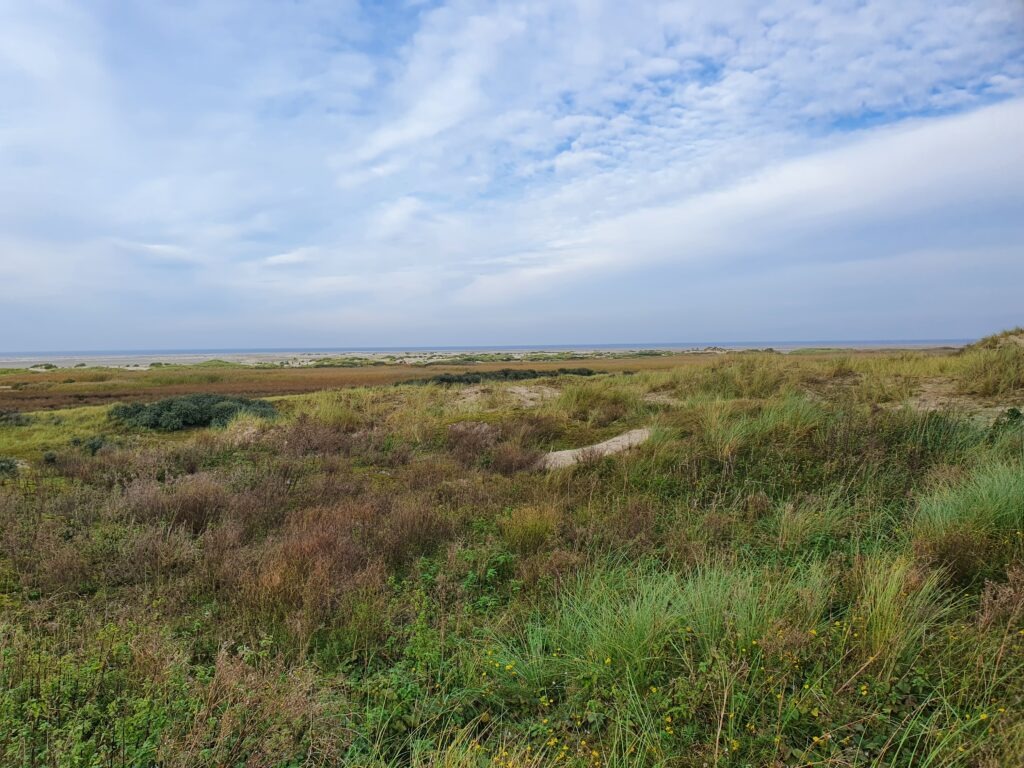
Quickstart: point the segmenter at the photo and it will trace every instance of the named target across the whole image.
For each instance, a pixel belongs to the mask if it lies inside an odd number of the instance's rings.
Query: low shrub
[[[26,426],[32,422],[32,417],[17,411],[0,409],[0,426]]]
[[[453,455],[466,466],[472,466],[478,463],[481,456],[494,447],[499,437],[499,430],[496,426],[480,421],[464,421],[449,425],[447,432],[447,444]]]
[[[174,528],[182,527],[198,534],[216,520],[228,506],[230,496],[227,489],[215,477],[205,473],[182,476],[171,483],[161,484],[151,480],[136,481],[126,488],[124,502],[131,517],[145,521],[158,521]]]
[[[990,438],[994,440],[1001,434],[1008,431],[1024,427],[1024,413],[1019,409],[1015,407],[1011,407],[999,415],[993,422],[990,429]]]
[[[535,467],[540,457],[540,452],[525,446],[515,440],[498,444],[491,452],[489,459],[490,468],[503,475],[510,475]]]
[[[74,437],[70,442],[72,446],[80,448],[91,456],[95,456],[104,446],[108,444],[107,438],[103,435],[99,434],[84,438]]]
[[[18,465],[15,459],[7,457],[0,457],[0,478],[13,477],[17,475],[18,469]]]
[[[294,422],[276,431],[272,437],[289,455],[296,456],[344,452],[346,446],[352,442],[352,436],[341,429],[302,413]]]
[[[434,551],[450,536],[453,527],[435,506],[406,500],[394,500],[381,496],[373,496],[358,501],[344,500],[329,506],[307,508],[293,512],[282,527],[263,543],[252,564],[234,557],[228,562],[216,564],[225,583],[240,585],[241,596],[253,607],[281,617],[291,616],[290,625],[304,627],[298,634],[307,636],[322,622],[327,620],[344,596],[358,586],[363,570],[379,568],[382,563],[395,569],[406,566],[418,557]]]
[[[210,394],[193,394],[163,399],[149,404],[136,403],[115,405],[110,412],[110,417],[126,425],[163,431],[175,431],[195,427],[225,426],[239,414],[245,413],[271,419],[277,414],[274,406],[268,402],[240,397]]]
[[[401,384],[439,384],[443,385],[476,384],[488,381],[515,381],[562,376],[580,376],[587,377],[596,375],[598,372],[588,368],[560,368],[556,370],[512,369],[507,368],[491,371],[483,371],[460,373],[444,373],[429,378],[410,381]]]
[[[1024,615],[1024,567],[1019,565],[1008,568],[1006,575],[1006,582],[987,582],[981,596],[978,623],[983,630],[1000,624],[1010,627]]]
[[[452,534],[452,525],[434,505],[402,502],[394,505],[385,518],[377,523],[381,528],[376,535],[377,540],[370,551],[379,554],[392,567],[406,566],[417,557],[430,553]]]

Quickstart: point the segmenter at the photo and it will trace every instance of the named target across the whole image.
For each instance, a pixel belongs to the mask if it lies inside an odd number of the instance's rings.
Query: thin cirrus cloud
[[[190,2],[172,4],[0,0],[0,349],[538,343],[813,338],[967,337],[1023,320],[1012,286],[1024,283],[1024,47],[1024,9],[1014,0],[927,3],[687,2],[356,3]]]

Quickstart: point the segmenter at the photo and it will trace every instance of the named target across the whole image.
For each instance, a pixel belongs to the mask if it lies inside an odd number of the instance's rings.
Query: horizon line
[[[477,351],[585,350],[592,349],[685,349],[724,346],[765,348],[774,345],[815,345],[838,344],[844,345],[861,344],[930,344],[971,343],[981,337],[852,339],[787,339],[637,342],[590,342],[531,344],[453,344],[419,345],[313,346],[229,347],[192,348],[188,347],[101,349],[31,350],[0,351],[0,359],[13,356],[128,355],[246,353],[384,352]]]

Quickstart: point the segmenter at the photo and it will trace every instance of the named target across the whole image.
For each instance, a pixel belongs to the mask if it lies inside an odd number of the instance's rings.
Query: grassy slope
[[[1024,423],[899,407],[926,382],[939,379],[993,407],[1021,403],[1020,359],[981,347],[961,355],[736,355],[688,360],[679,368],[544,382],[559,395],[528,409],[510,385],[349,388],[275,399],[281,415],[274,423],[243,417],[225,429],[159,435],[114,426],[99,407],[34,414],[26,426],[0,426],[0,454],[29,459],[33,466],[0,487],[0,765],[369,765],[474,766],[1011,765],[1024,750],[1024,482]],[[632,453],[544,476],[527,470],[539,451],[582,445],[646,424],[656,426],[654,440]],[[109,439],[95,454],[68,441],[101,432]],[[450,429],[464,420],[487,426]]]

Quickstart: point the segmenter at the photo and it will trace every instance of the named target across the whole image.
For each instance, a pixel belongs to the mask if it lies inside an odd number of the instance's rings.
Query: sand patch
[[[931,379],[924,382],[914,396],[908,401],[915,410],[930,411],[942,410],[954,408],[962,409],[978,405],[969,398],[957,393],[956,382],[950,379]]]
[[[497,388],[485,385],[471,385],[460,389],[455,401],[457,405],[465,409],[476,410],[487,410],[486,406],[497,407],[492,396],[500,396],[505,393],[515,407],[530,408],[536,407],[549,400],[556,398],[561,393],[558,389],[546,385],[538,384],[536,385],[513,385],[503,388]]]
[[[641,445],[651,437],[652,430],[648,428],[640,428],[625,433],[600,443],[580,448],[551,452],[540,458],[536,468],[549,470],[571,466],[584,461],[595,460],[602,457],[619,453]]]
[[[506,391],[516,400],[519,406],[524,407],[535,407],[546,401],[556,398],[560,393],[558,389],[544,385],[534,385],[530,386],[520,385],[513,385],[508,387]]]
[[[916,410],[928,412],[939,411],[951,411],[983,419],[993,419],[1009,408],[1022,406],[1024,399],[1018,395],[993,399],[967,395],[959,392],[956,381],[950,379],[938,378],[924,381],[914,395],[907,401],[907,405]],[[900,403],[892,406],[899,407]]]
[[[472,408],[478,407],[485,396],[490,393],[491,388],[478,385],[473,385],[462,388],[456,399],[456,404],[460,406],[464,406]]]

